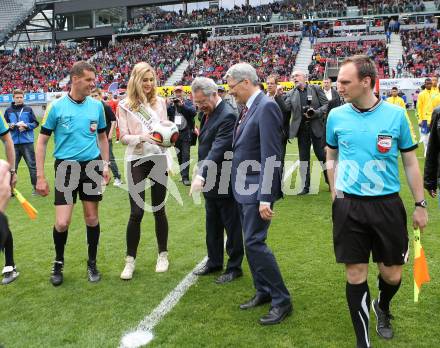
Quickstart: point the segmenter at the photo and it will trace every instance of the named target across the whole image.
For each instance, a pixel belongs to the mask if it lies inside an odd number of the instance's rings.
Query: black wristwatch
[[[418,207],[426,208],[427,206],[427,202],[426,200],[422,200],[418,202],[415,202],[415,206]]]

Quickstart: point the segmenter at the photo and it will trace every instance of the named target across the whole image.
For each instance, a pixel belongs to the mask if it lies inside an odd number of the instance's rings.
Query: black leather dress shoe
[[[289,305],[272,307],[267,315],[261,317],[259,321],[261,325],[270,325],[277,324],[281,322],[288,316],[292,313],[293,309],[292,304],[287,304]]]
[[[304,188],[302,191],[297,194],[298,196],[305,195],[309,194],[309,190],[308,188]]]
[[[233,271],[225,273],[221,275],[215,281],[215,283],[220,284],[222,284],[230,282],[238,278],[243,276],[243,272],[241,270],[237,271]]]
[[[247,302],[244,303],[240,305],[240,309],[244,310],[249,309],[271,302],[271,297],[269,296],[265,296],[257,294],[251,299]]]
[[[183,184],[183,185],[187,186],[191,186],[191,184],[190,180],[186,179],[184,179],[182,180]]]
[[[222,267],[219,267],[211,268],[205,265],[201,268],[193,272],[194,275],[201,276],[207,275],[213,273],[218,272],[222,270]]]

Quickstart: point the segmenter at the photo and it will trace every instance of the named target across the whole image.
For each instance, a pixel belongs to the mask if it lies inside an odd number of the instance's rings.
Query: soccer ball
[[[167,120],[163,120],[153,125],[153,130],[151,133],[151,135],[157,143],[159,143],[161,146],[168,147],[174,146],[179,137],[179,132],[176,124],[172,122]]]

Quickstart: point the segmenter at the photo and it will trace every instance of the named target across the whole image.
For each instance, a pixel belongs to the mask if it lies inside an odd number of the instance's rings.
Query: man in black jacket
[[[232,157],[232,146],[234,126],[237,118],[232,108],[220,98],[217,92],[217,86],[213,80],[203,77],[199,77],[192,82],[192,90],[194,102],[203,113],[198,151],[199,161],[198,175],[192,179],[191,193],[198,191],[203,191],[205,199],[206,219],[206,239],[208,254],[208,260],[205,266],[195,272],[196,275],[206,275],[223,269],[224,241],[224,230],[226,230],[227,238],[226,248],[229,258],[225,272],[215,281],[219,284],[227,283],[243,275],[241,265],[244,253],[241,224],[238,207],[232,195],[230,180],[230,161]]]
[[[15,170],[18,171],[18,167],[22,157],[23,157],[28,167],[31,181],[33,188],[32,194],[37,195],[35,188],[37,179],[36,176],[36,165],[34,145],[34,130],[39,124],[31,107],[24,104],[24,90],[16,89],[13,93],[13,97],[14,101],[9,108],[6,109],[4,116],[6,121],[9,125],[11,135],[14,143],[15,153]]]
[[[307,83],[306,73],[299,71],[292,72],[292,79],[295,85],[294,89],[288,92],[285,98],[285,108],[282,112],[291,111],[291,117],[289,137],[291,140],[297,136],[300,161],[300,173],[302,181],[302,190],[298,195],[304,195],[309,193],[310,185],[310,148],[312,144],[314,152],[319,161],[323,164],[325,160],[324,151],[322,144],[322,137],[324,133],[324,129],[323,118],[327,109],[328,100],[323,91],[319,86],[312,85]],[[324,169],[324,174],[327,182],[326,172]]]
[[[176,86],[174,90],[174,96],[169,100],[167,109],[169,120],[175,123],[179,130],[179,138],[175,145],[176,149],[178,149],[177,154],[183,184],[187,186],[191,185],[189,178],[189,167],[190,155],[191,139],[194,126],[194,119],[196,115],[196,111],[193,103],[189,100],[184,98],[183,86]]]
[[[425,189],[429,191],[430,196],[434,198],[437,196],[437,190],[440,185],[440,107],[434,109],[432,114],[430,135],[428,145],[426,157],[425,161],[424,174],[424,185]]]
[[[286,107],[284,102],[282,86],[279,85],[279,79],[278,75],[272,74],[267,77],[266,82],[268,93],[267,91],[267,96],[273,99],[278,105],[283,112],[283,128],[282,135],[283,147],[282,162],[284,163],[285,156],[286,152],[287,143],[289,138],[289,131],[290,125],[289,127],[290,119],[291,115],[290,110],[286,110]]]

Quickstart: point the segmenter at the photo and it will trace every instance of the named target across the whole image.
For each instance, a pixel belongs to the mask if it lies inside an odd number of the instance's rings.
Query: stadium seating
[[[232,9],[227,9],[221,8],[217,9],[213,8],[209,9],[195,10],[189,13],[185,14],[180,10],[178,13],[159,10],[158,8],[152,8],[146,9],[142,14],[131,21],[126,23],[123,27],[119,29],[119,33],[125,33],[139,31],[144,28],[150,31],[206,26],[251,23],[266,22],[270,21],[273,11],[279,11],[279,3],[268,4],[254,7],[244,5],[240,7],[236,6]]]
[[[408,13],[413,12],[422,12],[425,10],[425,6],[421,0],[410,1],[408,0],[357,0],[352,3],[358,6],[360,11],[360,15],[386,14]]]
[[[118,82],[121,88],[127,84],[132,65],[141,60],[147,61],[157,69],[158,83],[162,86],[184,60],[190,61],[179,83],[190,84],[195,76],[207,76],[219,83],[224,83],[223,76],[228,67],[237,62],[246,61],[257,67],[259,77],[263,80],[271,73],[277,73],[281,80],[288,80],[299,52],[301,38],[278,33],[282,30],[286,31],[287,26],[271,24],[253,32],[244,30],[239,33],[249,35],[238,37],[234,26],[229,26],[230,32],[218,30],[204,45],[197,39],[191,38],[189,34],[164,34],[159,36],[138,38],[125,38],[105,48],[79,44],[73,46],[59,45],[53,48],[34,48],[22,49],[17,52],[5,51],[0,57],[0,93],[9,93],[17,87],[30,91],[56,91],[68,88],[64,84],[72,64],[78,60],[92,60],[97,69],[98,86],[105,89],[113,82]],[[307,19],[322,17],[344,16],[349,6],[358,7],[362,13],[387,13],[424,10],[424,5],[422,1],[396,0],[374,1],[358,0],[321,0],[314,5],[287,1],[258,6],[236,6],[232,9],[214,8],[193,11],[187,14],[163,11],[158,7],[136,9],[136,17],[125,23],[119,32],[124,33],[202,26],[225,25],[241,23],[269,22],[273,17],[277,20]],[[351,19],[347,18],[334,21],[324,20],[318,22],[306,21],[292,23],[289,32],[293,35],[299,35],[312,42],[314,51],[311,63],[308,67],[312,79],[323,78],[327,61],[335,61],[356,53],[365,53],[375,59],[380,77],[395,76],[389,69],[385,40],[370,41],[365,35],[383,35],[383,27],[392,26],[389,20],[376,19],[367,23],[364,19]],[[404,30],[400,33],[404,50],[402,58],[404,76],[418,77],[440,73],[440,52],[438,30],[431,28],[414,30]],[[36,0],[2,0],[2,8],[8,11],[0,11],[0,37],[19,18],[29,13]],[[399,25],[415,24],[415,17],[399,18]],[[435,5],[440,6],[440,0],[436,0]],[[433,21],[427,17],[425,23]],[[221,35],[232,35],[228,39]]]
[[[403,57],[404,68],[409,76],[420,77],[434,74],[438,75],[440,72],[440,65],[439,61],[440,57],[440,48],[439,41],[440,34],[438,30],[434,28],[425,28],[425,29],[401,31],[402,44],[404,48]]]
[[[218,40],[208,41],[203,47],[184,73],[181,84],[190,84],[195,77],[200,76],[208,77],[213,79],[218,83],[225,83],[223,77],[229,67],[234,64],[243,61],[247,62],[256,67],[259,77],[263,80],[270,74],[275,73],[279,75],[281,81],[287,81],[295,63],[297,53],[298,53],[300,42],[299,38],[283,36],[264,38],[258,36],[250,39]]]
[[[105,88],[112,82],[117,82],[124,87],[128,81],[132,66],[140,60],[146,61],[156,68],[159,83],[163,84],[184,58],[188,59],[195,48],[196,41],[185,35],[166,35],[155,39],[148,38],[134,39],[126,39],[100,51],[95,47],[84,44],[69,48],[60,44],[54,48],[37,49],[21,49],[18,53],[6,52],[0,59],[0,65],[3,69],[0,79],[0,90],[2,94],[9,93],[15,88],[21,88],[27,91],[42,91],[47,92],[63,90],[58,83],[68,76],[70,68],[76,60],[87,60],[93,57],[93,63],[97,70],[98,87]]]
[[[299,2],[292,2],[286,1],[280,10],[281,19],[285,20],[300,19],[325,18],[337,17],[341,17],[346,15],[347,7],[346,2],[341,0],[323,0],[316,3],[314,7],[311,3],[302,4]]]
[[[58,91],[62,89],[59,85],[59,82],[68,76],[70,68],[75,61],[83,59],[88,59],[96,52],[96,48],[84,44],[70,48],[63,45],[59,45],[54,48],[46,48],[42,49],[36,48],[20,49],[18,53],[9,52],[5,52],[0,60],[0,65],[3,70],[0,79],[0,91],[2,94],[9,93],[15,88],[20,88],[30,92],[45,92]]]
[[[127,33],[138,32],[142,30],[148,23],[152,23],[154,20],[154,14],[150,12],[146,11],[139,16],[129,21],[128,21],[120,28],[118,30],[119,33]]]
[[[326,61],[341,59],[356,54],[366,54],[372,58],[376,63],[378,73],[380,78],[389,77],[389,70],[386,45],[385,41],[376,40],[374,41],[364,40],[360,39],[357,41],[321,43],[314,46],[314,52],[311,63],[308,68],[310,77],[313,80],[318,80],[324,77]]]
[[[112,82],[117,81],[121,86],[125,86],[128,81],[132,66],[140,61],[145,61],[150,63],[156,70],[159,84],[163,85],[182,61],[189,58],[196,47],[197,43],[197,39],[191,39],[189,35],[166,35],[154,39],[149,37],[138,39],[129,39],[123,40],[99,52],[93,60],[93,64],[97,67],[98,74],[98,82],[100,87],[105,88]]]

